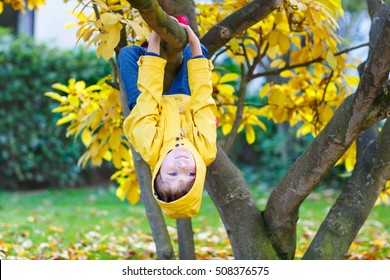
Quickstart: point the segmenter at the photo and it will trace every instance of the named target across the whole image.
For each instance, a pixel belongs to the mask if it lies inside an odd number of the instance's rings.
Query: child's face
[[[170,185],[176,189],[181,181],[185,183],[195,179],[196,175],[196,166],[195,161],[193,156],[187,148],[183,147],[177,147],[170,151],[164,159],[161,166],[160,171],[160,175],[162,180]]]

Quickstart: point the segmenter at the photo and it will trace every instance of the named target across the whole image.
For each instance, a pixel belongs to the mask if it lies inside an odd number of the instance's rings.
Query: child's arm
[[[147,52],[151,52],[156,54],[159,55],[160,55],[160,36],[154,31],[152,31],[149,40]]]
[[[163,89],[164,72],[166,61],[160,57],[152,55],[145,55],[140,57],[138,62],[139,68],[138,83],[138,87],[141,93],[137,99],[137,103],[124,123],[123,129],[126,136],[135,149],[150,166],[154,166],[156,164],[161,147],[163,135],[163,127],[158,125],[160,118],[160,105],[162,97]],[[160,41],[160,37],[153,31],[149,39],[148,51],[157,55],[160,53],[159,47]]]
[[[216,123],[215,125],[217,111],[215,102],[212,97],[212,83],[211,81],[213,65],[209,60],[203,57],[200,41],[190,27],[186,25],[181,25],[187,33],[188,40],[191,50],[193,58],[202,57],[204,58],[192,59],[188,60],[188,73],[191,96],[190,108],[194,124],[194,145],[201,155],[206,165],[210,164],[215,158],[217,150],[216,145]]]
[[[179,23],[185,30],[187,34],[188,43],[189,43],[191,49],[192,55],[192,57],[202,56],[203,55],[202,52],[200,42],[198,38],[191,28],[190,26],[183,24]]]

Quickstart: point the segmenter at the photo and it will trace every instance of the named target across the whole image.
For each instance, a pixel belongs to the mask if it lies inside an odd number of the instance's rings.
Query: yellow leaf
[[[103,154],[103,159],[105,159],[107,161],[111,161],[112,159],[112,153],[108,150],[106,150]]]
[[[121,162],[122,164],[122,158],[119,152],[115,151],[113,151],[112,154],[112,161],[114,165],[115,168],[120,169],[122,165]]]
[[[66,105],[64,106],[60,106],[56,108],[54,108],[51,112],[55,113],[68,111],[72,111],[73,109],[73,107],[71,106]]]
[[[68,102],[72,105],[76,107],[79,107],[80,103],[80,100],[78,96],[70,95],[68,97]]]
[[[212,74],[212,84],[214,85],[218,84],[219,78],[220,80],[221,74],[219,72],[213,71]]]
[[[272,48],[268,48],[267,54],[269,58],[274,59],[276,58],[278,51],[277,47],[270,47]]]
[[[272,111],[273,118],[276,123],[281,123],[287,120],[288,118],[288,110],[287,110],[283,108],[277,107],[278,108],[274,108]]]
[[[126,197],[130,186],[127,180],[123,182],[122,183],[117,189],[116,192],[116,196],[123,202]]]
[[[52,88],[56,89],[60,91],[62,91],[69,94],[70,92],[69,88],[67,86],[57,83],[56,83],[52,85]]]
[[[359,81],[359,77],[354,76],[350,75],[344,75],[346,83],[352,87],[356,87],[358,85]]]
[[[282,59],[277,59],[273,61],[272,62],[270,65],[271,68],[274,68],[279,66],[283,61]]]
[[[312,49],[312,54],[314,58],[317,58],[321,56],[322,52],[322,41],[317,42],[319,43],[315,43]]]
[[[270,83],[267,83],[266,85],[262,87],[259,94],[261,98],[263,98],[268,94],[270,86]]]
[[[122,156],[122,158],[126,161],[130,163],[131,161],[132,163],[132,158],[131,151],[126,147],[124,145],[120,145],[119,147],[119,151]]]
[[[301,38],[298,36],[293,36],[291,39],[292,43],[299,48],[303,47],[301,45]]]
[[[282,72],[281,72],[280,76],[286,78],[290,77],[294,77],[295,75],[295,73],[290,70],[286,70]]]
[[[119,129],[115,129],[111,135],[110,138],[110,148],[114,150],[117,149],[121,141],[121,131]]]
[[[91,154],[90,151],[88,151],[84,153],[79,159],[77,165],[83,167],[81,168],[85,168],[86,164],[90,158]]]
[[[118,22],[118,18],[115,14],[109,13],[103,13],[105,14],[101,14],[100,19],[103,25],[105,26],[109,25],[113,25],[117,23]]]
[[[329,51],[327,53],[326,60],[329,65],[332,69],[336,69],[337,65],[336,59],[333,53]]]
[[[239,49],[239,43],[237,39],[235,38],[234,38],[230,41],[230,45],[231,47],[233,52],[237,52]]]
[[[91,157],[91,159],[90,159],[92,164],[96,166],[101,166],[102,162],[102,156],[98,151],[98,154],[96,155]]]
[[[233,86],[228,84],[219,84],[218,83],[217,88],[219,92],[229,95],[232,95],[233,94],[235,90]]]
[[[94,3],[103,9],[107,11],[108,10],[109,10],[108,6],[101,0],[94,0]]]
[[[345,165],[346,171],[351,172],[353,170],[356,163],[356,157],[347,157],[345,161]]]
[[[272,46],[276,46],[278,43],[278,36],[279,32],[274,30],[269,34],[269,45]]]
[[[65,230],[61,227],[51,226],[48,227],[49,231],[50,231],[54,233],[61,233]]]
[[[283,92],[279,91],[275,91],[273,92],[272,92],[268,99],[268,103],[271,105],[276,105],[279,107],[284,107],[289,103],[289,99],[285,96]]]
[[[219,82],[221,83],[225,83],[233,81],[236,81],[238,79],[239,75],[236,73],[228,73],[224,75],[223,75],[220,80]]]
[[[255,132],[252,126],[248,125],[244,127],[246,127],[246,139],[248,143],[249,144],[253,144],[256,138]]]
[[[225,135],[229,134],[232,128],[232,124],[230,123],[225,123],[227,124],[223,124],[222,127],[222,133]]]
[[[57,122],[56,125],[58,126],[64,124],[73,120],[77,119],[77,115],[74,113],[70,113],[64,117],[60,118]]]
[[[52,98],[52,99],[57,101],[61,103],[64,103],[62,102],[66,101],[66,97],[62,96],[55,92],[47,92],[43,94],[46,96]]]
[[[130,21],[128,22],[129,24],[137,35],[140,36],[145,37],[149,34],[148,33],[145,28],[142,27],[137,23],[133,21]]]
[[[87,128],[85,128],[82,133],[81,136],[82,141],[85,146],[88,147],[90,146],[92,139],[91,131]]]
[[[333,115],[333,110],[328,106],[324,106],[326,107],[323,107],[320,113],[320,118],[321,122],[326,123],[331,119]]]
[[[132,185],[130,188],[127,198],[127,199],[130,203],[134,205],[134,204],[138,203],[138,202],[140,198],[140,190],[138,186],[137,185]],[[134,184],[134,182],[132,183]]]
[[[297,131],[296,133],[297,137],[300,137],[308,134],[312,132],[313,130],[313,125],[309,123],[306,123],[300,127]]]
[[[282,53],[286,53],[289,50],[290,46],[290,42],[288,36],[285,35],[281,33],[280,32],[277,38],[278,42],[278,43],[280,50]]]

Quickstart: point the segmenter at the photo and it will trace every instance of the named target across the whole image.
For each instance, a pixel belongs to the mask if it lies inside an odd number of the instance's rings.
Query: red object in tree
[[[187,25],[189,25],[189,20],[187,16],[183,15],[178,15],[180,16],[176,16],[176,18],[179,22],[180,23]]]

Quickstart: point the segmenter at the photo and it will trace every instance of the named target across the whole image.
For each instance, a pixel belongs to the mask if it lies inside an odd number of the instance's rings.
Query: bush
[[[44,92],[52,90],[51,85],[57,82],[65,84],[70,77],[79,80],[85,80],[87,84],[92,84],[109,73],[107,62],[97,60],[94,53],[84,51],[80,48],[65,51],[50,47],[48,44],[38,44],[30,37],[23,35],[15,37],[1,29],[0,34],[0,146],[0,188],[22,188],[41,187],[50,185],[57,186],[68,186],[80,182],[81,171],[76,164],[83,151],[81,144],[65,137],[66,127],[56,127],[55,124],[59,116],[55,116],[51,113],[51,109],[56,106],[55,102],[44,96]]]

